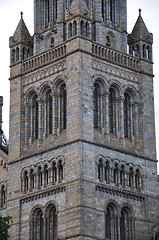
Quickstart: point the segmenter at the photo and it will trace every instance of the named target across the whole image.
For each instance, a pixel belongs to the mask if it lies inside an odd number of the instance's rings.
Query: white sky
[[[18,23],[20,19],[20,12],[22,11],[24,14],[24,20],[32,36],[33,34],[33,0],[0,0],[0,28],[1,32],[0,41],[1,50],[0,67],[0,96],[4,96],[3,117],[3,129],[8,139],[9,119],[9,80],[8,82],[9,74],[9,63],[10,59],[9,44],[9,37],[13,35]],[[140,7],[142,10],[142,16],[149,31],[153,33],[154,39],[153,49],[154,71],[155,78],[154,79],[155,108],[156,122],[156,136],[157,146],[158,160],[159,158],[159,93],[158,95],[159,89],[159,36],[159,0],[127,0],[128,8],[128,33],[132,33],[131,32],[138,16],[138,11]]]

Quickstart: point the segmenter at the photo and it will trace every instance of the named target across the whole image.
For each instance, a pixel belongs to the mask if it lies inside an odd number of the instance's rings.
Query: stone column
[[[121,216],[117,216],[117,237],[119,238],[116,238],[120,240],[121,239],[120,234],[120,220]]]
[[[47,218],[43,217],[43,239],[47,239],[47,233],[48,229],[46,229],[47,227]]]

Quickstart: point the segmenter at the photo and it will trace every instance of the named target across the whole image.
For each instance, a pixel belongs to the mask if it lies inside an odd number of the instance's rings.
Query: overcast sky
[[[18,23],[20,19],[20,12],[22,11],[24,14],[24,20],[32,36],[33,34],[33,0],[0,0],[0,28],[1,32],[0,41],[1,50],[0,67],[1,74],[0,75],[0,96],[4,96],[3,117],[3,129],[8,139],[9,113],[9,80],[8,82],[9,74],[9,67],[10,55],[8,43],[9,43],[9,37],[13,35]],[[128,33],[132,33],[131,32],[139,14],[138,11],[140,7],[142,10],[142,16],[149,31],[153,33],[154,39],[153,49],[154,71],[154,84],[155,104],[156,126],[156,136],[157,144],[158,160],[159,158],[159,92],[159,45],[159,0],[128,0],[127,4],[128,6]]]

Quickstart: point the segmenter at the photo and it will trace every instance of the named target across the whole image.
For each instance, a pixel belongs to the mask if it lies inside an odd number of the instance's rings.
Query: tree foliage
[[[11,216],[5,216],[7,217],[0,216],[0,239],[3,240],[7,240],[9,236],[8,233],[8,231],[10,227],[11,222],[13,221]]]

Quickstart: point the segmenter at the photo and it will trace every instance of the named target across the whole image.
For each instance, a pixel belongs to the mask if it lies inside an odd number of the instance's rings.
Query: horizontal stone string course
[[[92,51],[93,55],[97,55],[101,57],[102,58],[109,60],[112,62],[118,63],[118,64],[133,68],[134,69],[139,69],[139,60],[136,58],[132,56],[115,51],[106,47],[101,46],[97,44],[92,44]]]
[[[62,185],[61,186],[57,186],[46,190],[45,192],[43,189],[43,191],[28,195],[27,196],[27,197],[20,199],[20,203],[22,204],[26,203],[39,199],[49,196],[59,193],[66,191],[66,186]]]
[[[52,49],[35,57],[30,58],[30,59],[23,62],[22,67],[22,72],[26,72],[44,65],[52,60],[57,59],[55,58],[61,57],[66,54],[66,45],[62,45],[60,46]]]
[[[96,185],[95,189],[97,190],[95,191],[103,192],[114,195],[121,196],[125,198],[128,198],[142,202],[144,201],[146,197],[145,195],[140,193],[134,192],[128,190],[120,189],[122,188],[118,189],[115,187],[108,186],[100,184],[99,184],[97,185]]]

